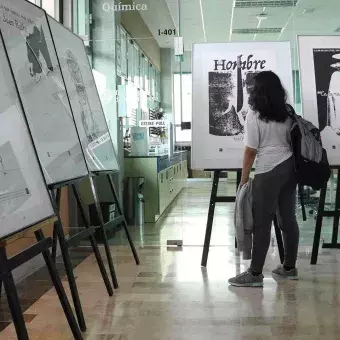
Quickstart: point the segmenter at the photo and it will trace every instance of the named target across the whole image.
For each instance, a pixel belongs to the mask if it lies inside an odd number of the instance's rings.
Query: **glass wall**
[[[73,2],[73,31],[80,36],[86,41],[89,40],[90,32],[91,19],[90,6],[90,0],[72,0]]]
[[[45,9],[48,14],[55,18],[57,18],[58,15],[57,11],[58,1],[56,0],[27,0]]]

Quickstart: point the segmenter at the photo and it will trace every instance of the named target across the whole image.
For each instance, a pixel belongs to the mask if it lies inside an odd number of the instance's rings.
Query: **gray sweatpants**
[[[295,211],[296,203],[296,189],[297,183],[294,171],[293,159],[291,158],[277,166],[271,171],[266,173],[255,175],[253,183],[253,214],[254,222],[252,259],[250,269],[256,272],[262,272],[268,250],[270,243],[272,222],[276,213],[283,238],[285,255],[284,260],[284,265],[292,267],[295,267],[297,257],[299,238],[299,228],[297,223]]]

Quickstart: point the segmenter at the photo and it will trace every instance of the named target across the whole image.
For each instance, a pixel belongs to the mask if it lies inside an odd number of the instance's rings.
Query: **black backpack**
[[[290,116],[293,121],[293,125],[291,129],[290,135],[295,164],[295,170],[297,175],[298,183],[303,186],[307,186],[311,187],[315,190],[319,190],[325,186],[330,178],[331,172],[326,151],[322,146],[320,130],[317,128],[310,122],[297,115],[292,107],[288,106]]]

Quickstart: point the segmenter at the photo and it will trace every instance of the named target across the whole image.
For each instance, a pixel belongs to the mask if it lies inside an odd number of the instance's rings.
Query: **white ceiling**
[[[235,7],[235,1],[253,3],[259,3],[263,4],[266,0],[146,0],[137,0],[136,3],[143,3],[148,5],[148,11],[139,11],[161,48],[173,47],[173,38],[158,35],[158,29],[167,29],[176,28],[184,38],[185,50],[191,50],[192,43],[205,42],[254,41],[273,41],[280,40],[284,41],[291,40],[293,51],[295,53],[296,35],[323,35],[340,34],[340,32],[334,32],[340,25],[340,0],[298,0],[297,5],[288,7],[247,7],[241,8]],[[232,33],[236,29],[258,29],[270,28],[279,29],[281,33],[268,33],[248,34]],[[267,14],[267,19],[260,20],[256,17],[262,13]],[[307,10],[313,13],[303,13]]]

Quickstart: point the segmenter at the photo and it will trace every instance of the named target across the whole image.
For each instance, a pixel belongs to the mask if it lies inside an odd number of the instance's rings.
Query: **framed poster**
[[[330,165],[340,166],[340,36],[298,36],[299,57],[302,97],[303,116],[320,129],[323,145],[327,152]]]
[[[96,171],[109,170],[118,171],[119,167],[103,110],[93,74],[88,59],[83,40],[74,34],[51,17],[47,16],[55,45],[67,91],[79,136],[89,171]]]
[[[244,121],[249,110],[247,82],[254,74],[266,70],[270,70],[277,73],[287,91],[289,99],[293,100],[291,53],[289,42],[238,42],[233,43],[206,43],[193,45],[192,86],[192,169],[241,169],[242,165],[244,145],[243,141],[244,133]]]
[[[19,100],[19,99],[4,48],[2,40],[0,39],[0,142],[0,238],[3,238],[55,215],[41,170],[33,145],[32,141]]]
[[[67,98],[56,54],[52,43],[45,12],[41,9],[26,1],[0,0],[0,26],[4,39],[4,43],[8,53],[10,62],[35,145],[44,173],[47,184],[52,184],[83,176],[87,174],[86,166],[69,104]]]

